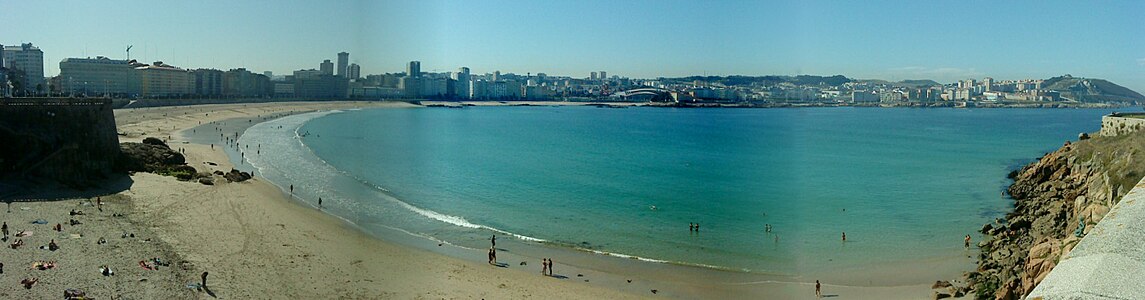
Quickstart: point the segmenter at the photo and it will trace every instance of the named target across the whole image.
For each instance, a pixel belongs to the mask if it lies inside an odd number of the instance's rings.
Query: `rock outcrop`
[[[121,171],[142,172],[154,172],[156,173],[170,169],[174,166],[185,165],[185,157],[178,152],[171,149],[160,141],[159,144],[149,143],[137,143],[129,142],[120,144],[121,158],[117,166]]]
[[[232,169],[230,172],[223,174],[223,177],[227,179],[230,182],[240,182],[248,180],[254,177],[250,173],[238,171],[239,170]]]
[[[1073,143],[1068,142],[1061,148],[1009,175],[1015,182],[1006,190],[1014,201],[1014,211],[990,224],[984,225],[980,232],[988,236],[978,244],[981,250],[977,270],[966,274],[965,278],[977,299],[1019,299],[1030,292],[1048,273],[1109,210],[1145,173],[1145,161],[1135,157],[1145,151],[1145,135],[1135,134],[1117,137],[1104,137],[1096,136]]]

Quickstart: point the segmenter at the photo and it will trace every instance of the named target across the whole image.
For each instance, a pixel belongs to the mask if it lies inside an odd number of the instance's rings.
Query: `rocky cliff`
[[[1136,133],[1123,136],[1086,138],[1073,143],[1067,142],[1061,148],[1010,174],[1014,181],[1007,191],[1014,201],[1015,210],[1004,218],[984,226],[980,231],[988,236],[978,245],[981,249],[977,271],[966,273],[966,280],[977,299],[1019,299],[1030,292],[1097,222],[1101,220],[1114,204],[1140,180],[1145,172],[1145,160],[1137,157],[1145,154],[1145,134]]]

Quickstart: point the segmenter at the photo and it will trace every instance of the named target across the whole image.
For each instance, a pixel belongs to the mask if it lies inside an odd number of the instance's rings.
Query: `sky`
[[[633,78],[677,77],[695,75],[840,75],[861,79],[931,79],[944,83],[970,78],[1021,79],[1070,75],[1107,79],[1145,94],[1145,1],[536,1],[231,1],[50,1],[0,0],[0,44],[9,45],[31,42],[43,50],[47,76],[58,75],[58,61],[68,57],[126,57],[125,47],[132,44],[131,57],[144,62],[162,61],[179,67],[229,69],[243,67],[255,72],[270,71],[280,75],[301,69],[316,69],[325,58],[336,62],[337,52],[350,52],[350,62],[361,65],[362,75],[404,71],[406,62],[418,60],[424,72],[450,72],[464,66],[476,73],[543,73],[584,78],[594,71]]]

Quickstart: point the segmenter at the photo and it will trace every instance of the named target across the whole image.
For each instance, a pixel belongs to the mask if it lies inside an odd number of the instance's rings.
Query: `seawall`
[[[31,182],[54,182],[72,186],[85,186],[89,181],[105,178],[112,169],[120,153],[111,100],[102,99],[21,98],[17,99],[0,99],[0,188],[0,198],[7,198],[18,193]]]

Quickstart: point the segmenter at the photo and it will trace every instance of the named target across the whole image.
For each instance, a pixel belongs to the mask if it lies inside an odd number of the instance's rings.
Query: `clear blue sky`
[[[363,74],[403,71],[405,61],[420,60],[424,71],[451,71],[466,65],[476,72],[544,73],[585,77],[592,71],[639,78],[696,75],[841,75],[855,78],[956,80],[989,76],[999,79],[1046,78],[1064,74],[1107,79],[1145,93],[1145,1],[681,1],[111,1],[52,1],[0,0],[0,44],[34,43],[45,51],[45,73],[58,74],[58,62],[64,58],[103,55],[123,59],[127,45],[134,45],[131,57],[146,61],[160,60],[180,67],[229,69],[238,67],[284,74],[299,69],[317,68],[322,59],[336,60],[336,52],[349,51],[351,60],[361,65]]]

